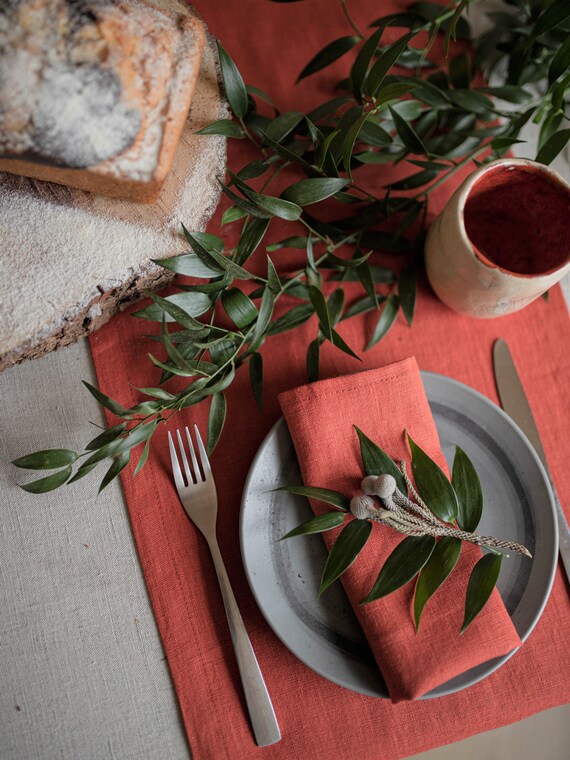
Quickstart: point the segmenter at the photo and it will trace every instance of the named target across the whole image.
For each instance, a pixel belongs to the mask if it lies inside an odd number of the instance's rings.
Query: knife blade
[[[570,583],[570,530],[555,489],[538,429],[523,386],[508,346],[505,340],[500,339],[495,342],[493,349],[493,362],[495,379],[502,408],[508,414],[524,433],[536,452],[544,467],[552,488],[556,510],[559,533],[559,552]]]

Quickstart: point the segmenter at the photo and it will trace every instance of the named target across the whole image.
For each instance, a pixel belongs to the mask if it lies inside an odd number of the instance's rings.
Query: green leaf
[[[238,118],[242,118],[246,115],[248,108],[248,99],[246,87],[239,71],[234,63],[218,39],[217,44],[224,87],[227,99],[233,112]]]
[[[122,417],[128,415],[128,410],[103,393],[98,389],[86,381],[82,381],[84,385],[100,404],[117,416]]]
[[[338,348],[345,353],[358,361],[363,361],[348,345],[337,331],[334,328],[332,331],[332,341],[333,345]]]
[[[64,484],[72,473],[72,467],[69,465],[63,469],[59,470],[51,475],[19,486],[24,490],[30,493],[35,493],[37,494],[49,492],[59,487]]]
[[[414,130],[408,123],[397,111],[390,107],[389,110],[395,125],[398,135],[405,146],[414,153],[423,154],[427,152],[423,142]]]
[[[41,450],[31,454],[13,460],[12,464],[20,468],[37,470],[48,469],[53,469],[72,464],[77,460],[78,456],[76,452],[66,449],[50,449],[46,450]]]
[[[366,347],[366,351],[370,349],[380,341],[388,332],[393,325],[397,316],[399,308],[399,302],[398,297],[392,294],[388,298],[385,303],[371,338]]]
[[[245,328],[253,322],[258,316],[258,312],[256,307],[249,297],[238,288],[233,287],[226,290],[222,294],[221,299],[222,305],[227,314],[234,323],[240,329]]]
[[[324,532],[333,529],[342,525],[345,519],[345,515],[341,512],[331,512],[316,516],[304,522],[283,536],[280,541],[291,537],[315,534]]]
[[[532,98],[532,94],[521,87],[507,84],[502,86],[492,87],[487,87],[479,88],[482,92],[508,102],[519,104],[523,104]]]
[[[158,420],[154,419],[149,422],[142,424],[130,431],[128,435],[118,441],[118,445],[115,449],[113,453],[118,454],[128,451],[150,438],[153,434],[158,424]]]
[[[440,587],[449,576],[457,563],[460,555],[462,543],[459,538],[451,537],[443,537],[436,545],[427,563],[422,570],[417,581],[414,598],[414,618],[417,633],[423,611],[427,602]]]
[[[362,127],[359,137],[362,142],[375,147],[385,147],[391,144],[393,140],[389,132],[377,124],[367,120]]]
[[[358,266],[356,270],[358,277],[364,288],[368,296],[371,300],[376,309],[379,305],[378,296],[376,292],[375,285],[370,264],[366,261]]]
[[[310,178],[302,180],[288,187],[281,195],[281,197],[302,206],[308,205],[319,202],[333,195],[346,186],[347,180],[340,178],[334,178],[325,177],[321,178]]]
[[[377,308],[377,306],[374,301],[370,296],[365,296],[365,297],[355,302],[347,309],[342,318],[342,320],[349,319],[360,314],[371,311]]]
[[[319,596],[353,563],[365,545],[372,530],[372,524],[367,520],[355,520],[348,523],[342,530],[336,540],[326,560],[319,591]]]
[[[205,313],[213,306],[209,295],[196,292],[180,292],[163,298],[154,295],[150,296],[154,303],[136,312],[132,316],[152,321],[162,322],[163,318],[168,322],[177,322],[187,328],[191,325],[196,325],[196,320],[192,319]]]
[[[435,109],[449,105],[449,98],[445,91],[440,89],[429,81],[420,79],[416,79],[413,83],[414,86],[413,91],[415,97],[419,100]]]
[[[242,210],[246,214],[248,214],[256,218],[268,219],[273,215],[263,210],[255,203],[253,203],[249,200],[245,199],[233,191],[225,184],[219,180],[220,185],[225,195],[233,202],[235,206]]]
[[[194,377],[198,375],[210,377],[212,373],[218,369],[217,365],[211,363],[203,360],[198,361],[186,360],[186,368],[182,368],[169,364],[165,364],[149,353],[148,356],[154,365],[173,375],[184,377]]]
[[[282,288],[280,279],[276,269],[272,261],[268,255],[267,260],[267,281],[269,289],[274,293],[279,293]]]
[[[449,61],[449,74],[452,84],[457,88],[469,88],[471,80],[470,64],[469,59],[465,51],[464,51]]]
[[[406,496],[408,491],[405,481],[398,467],[392,458],[368,437],[356,426],[354,426],[358,436],[360,445],[360,450],[363,466],[366,475],[373,475],[390,474],[395,478],[398,489]]]
[[[405,149],[394,151],[385,150],[381,151],[365,151],[355,154],[354,158],[355,158],[360,162],[366,164],[381,164],[394,163],[400,160],[407,154]]]
[[[570,139],[570,129],[564,129],[557,132],[549,138],[539,151],[536,157],[536,162],[548,165],[552,162],[565,147]]]
[[[307,236],[291,236],[275,243],[266,246],[266,250],[269,252],[273,252],[284,248],[305,249],[307,244]]]
[[[307,382],[311,383],[317,381],[319,377],[320,346],[321,342],[319,338],[317,338],[308,345],[306,356],[306,364]]]
[[[239,170],[238,175],[242,180],[247,181],[245,180],[256,178],[262,175],[269,169],[270,165],[263,160],[254,160],[243,167]]]
[[[207,249],[201,243],[195,233],[191,234],[183,227],[185,236],[192,246],[195,252],[203,261],[208,262],[211,260],[220,268],[228,272],[237,279],[245,280],[254,278],[252,274],[222,254],[214,248]]]
[[[432,512],[440,519],[446,522],[452,522],[457,516],[458,508],[457,499],[453,487],[439,466],[416,444],[408,433],[407,437],[412,456],[412,469],[416,485],[420,495]]]
[[[210,279],[223,273],[223,271],[212,262],[207,264],[202,261],[196,254],[183,254],[162,259],[153,259],[152,261],[162,267],[181,275],[205,279]]]
[[[450,90],[448,94],[453,104],[464,110],[475,114],[484,118],[494,111],[494,105],[492,101],[480,92],[467,89]]]
[[[67,482],[68,485],[81,479],[91,472],[100,462],[95,462],[87,466],[83,465],[79,467],[77,471]]]
[[[233,222],[237,222],[238,219],[244,219],[242,218],[248,214],[244,210],[235,206],[231,206],[226,209],[222,215],[222,219],[221,224],[230,224]]]
[[[204,249],[217,251],[221,253],[224,249],[224,241],[218,236],[214,234],[198,231],[191,232],[194,242],[197,241]],[[192,244],[192,242],[188,237],[188,231],[183,223],[181,225],[182,231],[185,238]]]
[[[415,309],[417,288],[417,273],[415,269],[410,268],[403,269],[398,278],[398,286],[399,300],[402,311],[410,327],[413,321]]]
[[[270,324],[268,331],[268,335],[275,335],[295,328],[307,321],[316,312],[312,304],[299,304]]]
[[[276,216],[287,221],[295,221],[299,219],[302,213],[302,208],[296,204],[283,199],[261,194],[253,190],[240,181],[238,185],[244,194],[262,210],[271,216]],[[230,176],[234,179],[240,179],[235,175],[229,171]]]
[[[133,477],[137,475],[143,468],[147,461],[150,450],[150,438],[146,442],[138,462],[133,473]]]
[[[438,175],[440,170],[430,169],[426,169],[392,183],[388,186],[393,190],[401,190],[414,189],[420,187],[429,183]]]
[[[328,309],[332,326],[336,326],[341,319],[344,302],[344,291],[342,288],[338,288],[330,294],[327,303]]]
[[[254,397],[259,411],[262,411],[263,391],[263,360],[261,354],[254,352],[249,361],[249,373],[250,381]]]
[[[381,26],[365,41],[357,55],[352,66],[350,74],[351,89],[356,98],[360,101],[363,89],[363,85],[369,66],[378,47],[379,41],[384,30]]]
[[[306,486],[284,486],[273,490],[276,491],[284,491],[298,495],[300,495],[330,504],[345,512],[349,511],[349,505],[350,501],[348,497],[341,493],[333,490],[323,488]]]
[[[191,371],[193,368],[190,363],[185,357],[171,341],[166,323],[167,322],[163,319],[161,327],[161,333],[162,341],[168,356],[175,368],[185,371]]]
[[[490,553],[485,555],[477,562],[472,571],[469,580],[466,595],[464,619],[462,624],[461,633],[465,631],[476,617],[482,610],[489,599],[496,584],[504,555]]]
[[[359,604],[367,604],[390,594],[403,586],[415,577],[428,561],[436,545],[436,539],[431,536],[408,536],[396,546],[383,565],[375,582],[369,594]]]
[[[84,448],[88,451],[95,450],[108,443],[118,438],[126,429],[127,423],[123,422],[105,430],[100,434],[91,440]],[[142,388],[138,390],[142,390],[145,392]]]
[[[309,295],[314,309],[318,316],[320,328],[326,338],[332,341],[332,325],[326,301],[322,292],[318,288],[311,285],[309,288]]]
[[[549,67],[548,76],[549,86],[552,86],[557,79],[568,71],[570,67],[570,35],[564,41],[554,56]]]
[[[139,391],[157,399],[169,402],[174,400],[177,397],[163,388],[155,387],[148,387],[146,388],[138,388]]]
[[[220,438],[225,422],[227,406],[225,396],[221,391],[212,395],[208,419],[207,442],[206,446],[208,457],[212,454]]]
[[[457,516],[457,523],[461,529],[470,532],[475,531],[482,516],[483,504],[483,494],[479,477],[473,464],[465,452],[457,446],[452,469],[452,485],[456,494],[458,507]]]
[[[570,16],[570,5],[564,0],[556,0],[548,5],[539,17],[533,28],[529,42],[533,41],[543,34],[558,26]]]
[[[290,135],[304,118],[304,114],[302,112],[293,111],[289,112],[285,112],[272,121],[264,134],[273,141],[277,143],[281,142],[284,138]]]
[[[240,236],[236,249],[235,260],[238,265],[243,265],[258,247],[266,232],[270,222],[270,219],[258,219],[254,218],[245,225]]]
[[[347,36],[336,39],[327,45],[315,55],[303,69],[297,78],[297,82],[310,75],[328,66],[350,50],[359,42],[359,37],[353,36]]]
[[[116,478],[119,474],[128,464],[130,460],[130,451],[126,451],[117,456],[105,474],[98,489],[99,494],[112,480]]]
[[[342,155],[344,168],[347,173],[350,180],[352,180],[351,171],[351,159],[355,143],[361,129],[369,117],[369,113],[365,112],[354,122],[348,130],[343,141]]]
[[[245,137],[245,133],[241,126],[231,119],[222,119],[208,125],[195,133],[198,135],[220,135],[233,138],[242,139]]]
[[[250,350],[254,349],[260,346],[263,341],[270,322],[274,307],[274,295],[268,286],[264,290],[257,319],[250,345]]]
[[[389,70],[396,62],[411,40],[416,36],[417,32],[410,32],[395,43],[387,48],[377,60],[369,71],[368,78],[368,90],[373,97],[377,95],[380,88]]]

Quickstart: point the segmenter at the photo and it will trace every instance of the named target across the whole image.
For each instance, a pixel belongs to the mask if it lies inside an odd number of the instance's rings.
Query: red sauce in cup
[[[464,218],[465,228],[478,256],[488,264],[510,272],[526,275],[544,274],[556,269],[567,262],[570,257],[570,194],[563,185],[547,178],[540,170],[529,167],[499,167],[486,173],[473,187],[464,208]]]

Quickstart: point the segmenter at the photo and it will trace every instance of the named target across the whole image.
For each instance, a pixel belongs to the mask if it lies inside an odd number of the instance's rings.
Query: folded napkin
[[[417,698],[457,675],[489,659],[505,654],[522,644],[496,588],[483,610],[463,635],[458,636],[463,619],[465,594],[470,573],[481,553],[476,546],[464,544],[458,564],[452,574],[426,605],[417,635],[413,621],[413,582],[385,597],[363,606],[358,603],[367,596],[383,563],[394,548],[406,537],[387,526],[374,524],[370,539],[357,559],[341,578],[382,674],[393,702]],[[411,474],[410,457],[404,434],[405,430],[447,474],[448,469],[439,445],[438,435],[425,394],[416,360],[410,358],[383,368],[317,382],[280,394],[279,400],[293,440],[305,485],[330,488],[351,496],[358,493],[363,471],[355,425],[398,462],[405,459]],[[341,529],[322,534],[329,549]],[[317,513],[331,510],[330,506],[313,501],[312,508]]]

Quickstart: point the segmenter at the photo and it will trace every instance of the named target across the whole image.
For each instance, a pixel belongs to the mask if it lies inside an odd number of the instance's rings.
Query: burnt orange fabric
[[[258,414],[244,368],[228,391],[227,429],[211,460],[219,490],[218,537],[237,599],[272,696],[284,739],[279,744],[260,750],[253,741],[224,612],[207,547],[180,507],[170,476],[165,430],[160,428],[145,469],[133,479],[131,466],[124,471],[122,480],[142,568],[181,709],[182,717],[194,758],[245,760],[257,758],[372,760],[394,760],[512,722],[570,700],[569,589],[559,570],[544,614],[530,638],[501,669],[480,683],[450,697],[396,704],[350,692],[313,673],[284,648],[266,624],[247,586],[239,549],[239,514],[241,493],[251,462],[263,439],[280,414],[277,394],[305,383],[305,349],[318,331],[314,318],[297,330],[269,339],[263,347],[265,387],[263,412]],[[454,377],[497,401],[491,362],[492,343],[500,336],[508,340],[531,402],[562,503],[569,512],[570,470],[567,465],[567,432],[570,426],[570,324],[561,292],[554,288],[549,304],[540,299],[520,313],[494,320],[478,321],[459,316],[442,305],[422,282],[414,326],[410,329],[400,317],[386,338],[367,354],[361,352],[374,326],[375,314],[343,322],[338,331],[363,358],[362,364],[326,344],[322,352],[322,378],[383,366],[414,354],[420,367]],[[275,4],[266,0],[195,0],[206,21],[238,63],[246,80],[268,90],[282,108],[308,108],[330,96],[335,77],[347,74],[342,59],[334,72],[328,70],[294,87],[293,79],[312,54],[332,39],[350,33],[337,3],[325,0]],[[157,351],[157,343],[144,338],[154,327],[123,312],[91,337],[91,347],[101,389],[127,405],[141,399],[134,388],[158,384],[160,372],[152,368],[144,353]],[[396,6],[364,0],[352,4],[359,24],[391,10]],[[185,410],[175,424],[196,423],[205,431],[208,410],[204,407]],[[235,244],[234,224],[220,227],[221,214],[228,204],[223,202],[208,229]],[[251,160],[244,140],[230,144],[230,166],[239,167]],[[430,204],[433,213],[441,208],[461,178],[457,176],[441,188]],[[272,255],[279,270],[294,267],[287,251]],[[278,240],[291,233],[272,221],[268,240]],[[359,285],[346,284],[347,304],[363,295]],[[370,178],[378,191],[386,181],[383,168]],[[297,302],[289,299],[278,302],[277,317]],[[400,166],[400,175],[412,173],[411,167]],[[172,253],[186,249],[183,241]]]
[[[511,651],[521,643],[496,589],[481,614],[460,638],[459,633],[463,619],[465,593],[470,573],[482,552],[472,545],[465,545],[453,574],[425,608],[417,635],[412,618],[413,584],[409,584],[390,595],[367,605],[358,604],[370,592],[380,567],[404,536],[385,526],[374,525],[369,541],[357,559],[342,576],[342,582],[367,638],[394,702],[416,698],[476,665]],[[404,460],[411,473],[411,461],[404,433],[406,429],[419,446],[446,471],[447,468],[415,359],[410,358],[383,368],[321,381],[283,393],[279,398],[295,447],[305,484],[333,489],[350,496],[358,493],[363,470],[355,424],[397,462]],[[322,535],[330,549],[341,528]],[[330,507],[318,502],[313,505],[316,512],[330,511]]]

